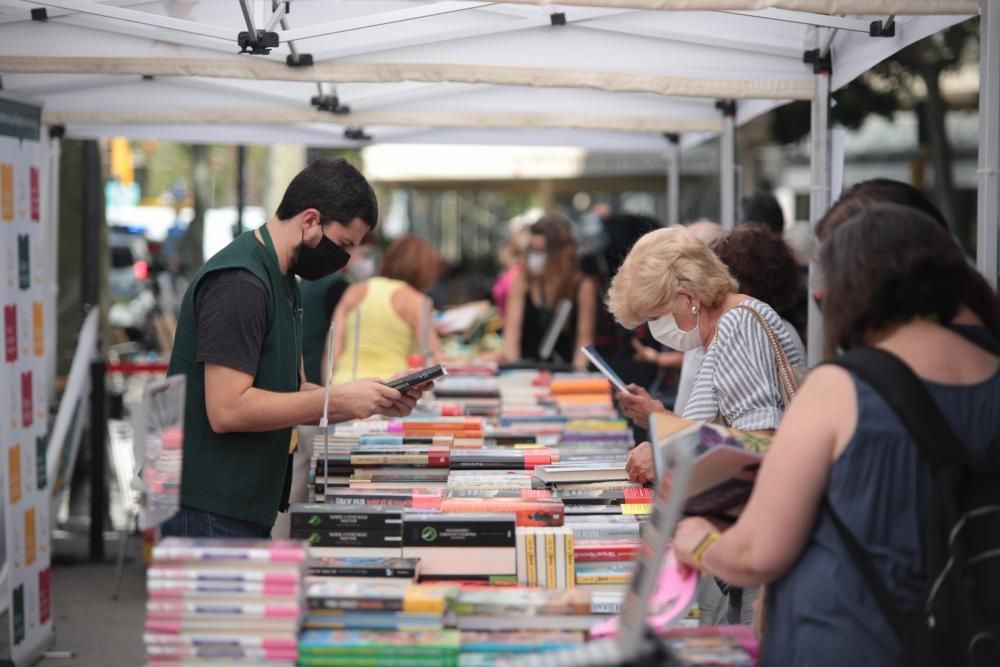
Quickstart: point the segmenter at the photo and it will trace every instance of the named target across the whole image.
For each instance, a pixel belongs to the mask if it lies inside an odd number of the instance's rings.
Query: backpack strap
[[[867,347],[853,350],[829,363],[839,366],[855,374],[873,388],[886,402],[903,424],[927,463],[934,469],[938,469],[941,465],[962,455],[960,441],[934,401],[923,381],[896,355],[878,348]]]
[[[828,363],[839,366],[855,374],[873,388],[886,402],[903,424],[923,457],[933,470],[962,453],[958,439],[920,378],[899,357],[878,348],[868,347],[854,350]],[[839,517],[828,499],[824,498],[825,507],[854,564],[890,625],[899,639],[905,639],[911,625],[906,616],[896,606],[884,585],[870,558],[855,536]]]

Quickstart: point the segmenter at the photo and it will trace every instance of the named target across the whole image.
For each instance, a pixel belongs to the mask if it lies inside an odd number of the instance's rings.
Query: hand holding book
[[[659,413],[672,414],[660,402],[655,399],[643,388],[635,384],[628,384],[625,391],[617,391],[616,397],[624,415],[641,428],[648,428],[649,416],[653,413]]]
[[[649,442],[643,442],[628,453],[625,468],[631,481],[644,484],[651,483],[655,480],[655,472],[652,447]]]

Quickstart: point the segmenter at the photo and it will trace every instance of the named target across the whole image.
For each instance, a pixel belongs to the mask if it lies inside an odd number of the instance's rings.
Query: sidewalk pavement
[[[132,540],[131,558],[126,562],[119,598],[116,602],[111,597],[115,574],[115,563],[57,563],[53,564],[52,600],[56,637],[54,651],[68,651],[74,653],[72,658],[46,658],[37,664],[41,667],[140,667],[146,663],[142,639],[145,615],[145,566],[140,557],[140,537]]]

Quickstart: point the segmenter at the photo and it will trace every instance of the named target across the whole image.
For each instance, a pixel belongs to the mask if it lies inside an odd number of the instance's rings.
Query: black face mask
[[[313,281],[318,280],[343,268],[350,259],[350,254],[339,245],[333,242],[323,234],[319,243],[315,248],[309,248],[303,243],[299,246],[292,272],[305,280]]]

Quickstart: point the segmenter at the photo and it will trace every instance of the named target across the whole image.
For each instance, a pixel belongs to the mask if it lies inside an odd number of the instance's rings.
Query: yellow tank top
[[[415,336],[409,325],[394,311],[391,300],[394,293],[406,284],[402,281],[379,277],[372,277],[366,281],[367,291],[359,305],[347,314],[344,324],[344,347],[336,365],[333,380],[333,384],[341,384],[353,380],[355,347],[358,351],[357,378],[375,377],[384,379],[407,369],[407,357],[415,343]]]

